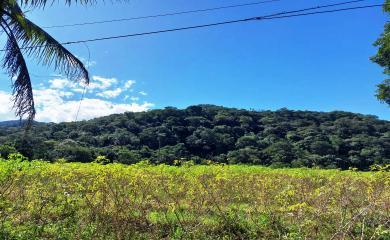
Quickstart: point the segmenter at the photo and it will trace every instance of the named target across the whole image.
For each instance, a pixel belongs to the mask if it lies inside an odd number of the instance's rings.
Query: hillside
[[[204,160],[212,160],[216,162],[234,164],[238,163],[297,167],[301,166],[345,169],[352,167],[368,169],[370,165],[390,163],[390,122],[371,116],[338,111],[326,113],[322,112],[280,110],[276,111],[252,111],[208,105],[196,105],[182,110],[170,107],[160,110],[137,113],[116,114],[87,121],[33,126],[32,130],[25,136],[23,129],[12,127],[0,127],[0,143],[13,146],[24,155],[33,159],[43,159],[53,161],[62,157],[70,161],[91,162],[99,155],[106,156],[110,161],[130,164],[146,159],[152,162],[172,164],[174,160],[181,159],[194,160],[198,163]]]
[[[9,120],[7,121],[1,121],[0,123],[0,127],[20,127],[25,125],[26,124],[26,120],[21,120],[23,121],[17,120]],[[32,125],[41,125],[45,123],[34,121],[33,121]]]

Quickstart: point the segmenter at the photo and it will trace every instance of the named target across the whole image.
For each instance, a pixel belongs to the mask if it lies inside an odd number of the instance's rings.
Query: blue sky
[[[85,60],[89,58],[89,67],[93,85],[89,87],[81,106],[78,120],[126,111],[138,111],[169,106],[183,108],[190,105],[207,103],[232,107],[262,110],[275,110],[284,107],[295,110],[305,110],[324,111],[341,110],[376,115],[380,118],[390,120],[390,108],[378,102],[374,96],[376,85],[385,78],[380,68],[368,59],[377,51],[372,44],[382,31],[387,18],[380,8],[268,21],[241,23],[209,28],[154,35],[68,46],[69,50]],[[326,0],[282,0],[277,2],[211,12],[125,22],[64,28],[45,29],[61,42],[187,26],[256,16],[338,2]],[[206,0],[191,1],[177,0],[158,1],[154,0],[131,0],[127,3],[104,3],[88,7],[78,6],[67,7],[57,3],[42,10],[35,10],[26,14],[40,26],[58,25],[118,18],[134,17],[252,2],[233,0],[228,1]],[[37,121],[74,121],[82,88],[70,82],[51,69],[40,67],[31,59],[28,66],[32,72],[38,111]],[[2,73],[0,85],[0,120],[13,119],[12,115],[4,99],[10,96],[10,80]],[[379,3],[383,1],[368,0],[351,6]]]

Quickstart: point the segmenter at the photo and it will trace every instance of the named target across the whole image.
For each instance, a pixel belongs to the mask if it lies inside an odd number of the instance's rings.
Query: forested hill
[[[338,111],[326,113],[321,112],[280,110],[276,111],[251,111],[208,105],[196,105],[182,110],[170,107],[160,110],[154,110],[146,112],[117,114],[86,121],[56,124],[52,123],[36,126],[24,137],[24,129],[13,127],[0,127],[0,142],[3,155],[13,149],[3,145],[10,145],[29,158],[52,160],[63,158],[69,161],[91,162],[99,155],[105,156],[112,161],[124,163],[133,163],[146,159],[157,163],[161,162],[171,164],[178,159],[194,160],[198,162],[209,160],[224,163],[237,163],[285,166],[313,166],[345,169],[352,167],[367,169],[370,165],[390,163],[390,122],[371,116]]]
[[[1,121],[0,123],[0,127],[20,127],[26,124],[28,122],[25,120],[21,120],[23,121],[17,120],[10,120],[8,121]],[[33,121],[32,125],[40,125],[44,124],[44,123]]]

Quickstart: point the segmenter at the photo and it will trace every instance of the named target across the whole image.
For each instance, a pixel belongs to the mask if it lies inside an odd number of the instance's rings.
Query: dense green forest
[[[63,158],[72,162],[92,162],[99,156],[105,156],[109,161],[129,164],[138,162],[146,159],[154,163],[174,164],[175,160],[192,160],[198,163],[211,160],[215,162],[233,164],[241,163],[248,164],[270,165],[280,167],[315,167],[347,169],[351,167],[363,170],[374,164],[390,164],[390,123],[373,116],[337,111],[327,113],[306,111],[294,111],[283,109],[276,111],[255,111],[221,107],[212,105],[198,105],[182,109],[170,107],[160,110],[154,110],[146,112],[117,114],[86,121],[55,124],[53,123],[35,125],[27,132],[21,127],[0,127],[0,153],[4,156],[16,150],[31,159],[41,159],[53,161]]]

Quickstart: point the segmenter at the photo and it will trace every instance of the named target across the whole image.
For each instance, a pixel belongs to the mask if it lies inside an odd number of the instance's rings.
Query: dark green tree
[[[7,145],[0,145],[0,157],[4,159],[7,159],[9,155],[9,154],[13,153],[17,153],[17,149],[16,151],[15,147]]]
[[[200,105],[181,110],[170,108],[137,113],[116,114],[87,121],[68,123],[34,125],[27,136],[20,127],[0,127],[0,145],[15,146],[16,150],[31,159],[41,159],[52,161],[62,158],[72,161],[91,162],[98,156],[104,156],[112,162],[131,164],[147,159],[154,163],[174,164],[175,160],[193,160],[198,164],[210,160],[221,163],[240,164],[238,163],[270,165],[274,167],[311,167],[348,169],[350,167],[366,170],[373,164],[383,165],[390,163],[390,122],[378,119],[374,116],[364,115],[338,111],[327,113],[303,111],[293,111],[282,109],[275,112],[267,111],[251,111],[219,107],[210,105]]]
[[[387,22],[384,27],[384,31],[374,44],[374,46],[378,47],[378,51],[376,55],[371,58],[371,60],[379,65],[384,68],[384,72],[388,77],[390,74],[390,22]],[[390,105],[390,79],[385,79],[382,83],[378,85],[377,93],[376,95],[379,100]],[[386,0],[383,9],[386,13],[390,13],[390,0]]]

